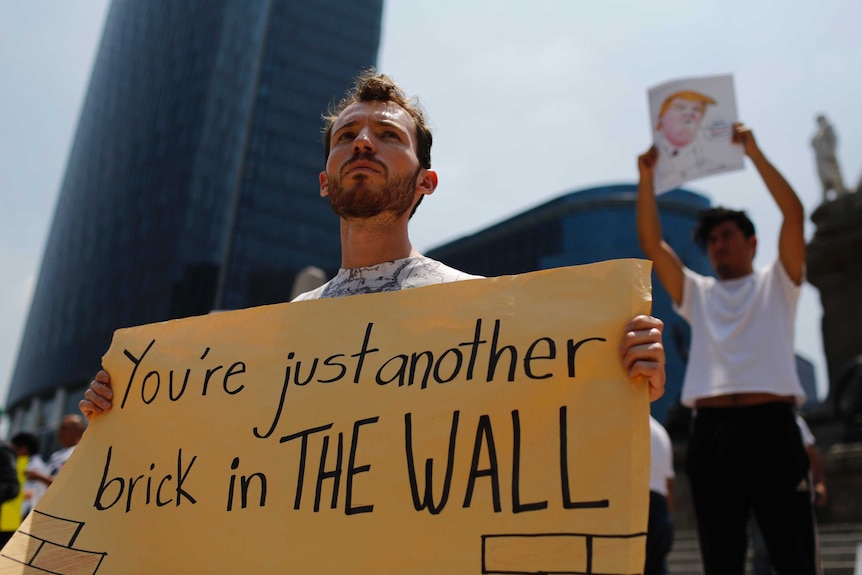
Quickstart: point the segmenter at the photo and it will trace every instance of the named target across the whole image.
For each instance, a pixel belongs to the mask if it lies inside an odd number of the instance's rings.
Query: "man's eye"
[[[388,130],[384,132],[383,136],[386,138],[390,138],[398,140],[400,140],[400,136],[397,132],[389,130]]]
[[[356,138],[355,137],[354,133],[347,131],[338,134],[336,138],[336,141],[341,141],[350,140],[354,138]]]

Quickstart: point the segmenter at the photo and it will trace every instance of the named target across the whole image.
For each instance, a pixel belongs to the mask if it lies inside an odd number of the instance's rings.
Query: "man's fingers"
[[[644,153],[638,156],[638,161],[641,168],[651,169],[654,167],[657,157],[658,153],[655,147],[653,146]]]
[[[85,391],[84,397],[98,407],[105,409],[111,409],[113,394],[111,389],[103,384],[93,381],[91,383],[90,388]]]
[[[110,386],[110,376],[104,371],[99,371],[90,383],[89,387],[84,394],[84,399],[79,402],[78,406],[83,415],[89,419],[93,415],[99,414],[111,409],[113,397],[113,392]]]
[[[629,346],[626,350],[623,356],[623,367],[627,372],[631,372],[637,362],[642,362],[654,363],[660,366],[664,366],[665,362],[665,355],[663,346],[660,342],[648,341],[645,343]],[[647,338],[647,336],[642,337]]]
[[[102,413],[102,410],[96,407],[93,403],[88,400],[84,399],[84,400],[79,401],[78,407],[82,414],[89,420],[90,420],[92,416],[97,414]]]
[[[645,344],[656,343],[661,346],[664,323],[656,317],[642,315],[636,317],[628,324],[624,330],[624,335],[619,350],[620,354],[624,356],[629,348]]]
[[[666,376],[664,365],[657,362],[641,361],[636,361],[629,370],[628,374],[631,379],[635,379],[642,377],[646,380],[649,386],[649,401],[651,402],[656,400],[663,396],[665,390]]]
[[[649,329],[654,327],[660,330],[663,330],[664,322],[658,318],[646,315],[638,315],[633,318],[626,327],[625,331],[644,329]]]
[[[623,367],[630,379],[637,379],[643,377],[649,383],[649,392],[650,402],[663,396],[666,377],[665,368],[665,353],[662,341],[663,322],[656,317],[642,315],[636,317],[626,326],[623,339],[619,349],[621,355]]]

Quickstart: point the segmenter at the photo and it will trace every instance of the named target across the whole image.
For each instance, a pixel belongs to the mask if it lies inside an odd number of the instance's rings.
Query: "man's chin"
[[[372,218],[378,216],[383,210],[377,208],[341,206],[331,204],[332,211],[341,218],[347,220],[362,220]]]
[[[331,206],[334,212],[343,220],[350,222],[377,220],[381,222],[385,222],[394,221],[401,217],[408,210],[398,210],[389,208],[373,207],[357,207]]]

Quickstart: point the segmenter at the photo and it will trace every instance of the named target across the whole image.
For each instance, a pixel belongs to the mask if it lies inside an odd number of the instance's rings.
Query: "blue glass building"
[[[615,258],[645,258],[637,238],[635,215],[637,185],[623,184],[598,187],[572,192],[471,235],[430,250],[427,255],[470,273],[489,276],[515,274],[563,266],[586,264]],[[711,265],[706,255],[692,242],[691,235],[698,211],[710,206],[709,199],[690,191],[679,189],[658,196],[658,203],[664,236],[687,267],[705,275],[713,274]],[[653,273],[653,315],[665,321],[665,343],[667,359],[667,382],[665,395],[651,405],[653,415],[664,423],[669,410],[679,401],[690,338],[689,325],[673,311],[670,297]]]
[[[63,413],[77,411],[76,405],[117,328],[209,312],[288,300],[296,272],[309,265],[336,270],[340,261],[338,220],[318,194],[318,174],[324,166],[321,114],[346,91],[357,71],[375,64],[381,28],[382,0],[116,0],[112,1],[66,169],[7,400],[13,430],[54,428]]]

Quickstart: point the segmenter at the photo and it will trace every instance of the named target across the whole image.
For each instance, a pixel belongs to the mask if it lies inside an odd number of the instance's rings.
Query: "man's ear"
[[[748,240],[752,253],[752,259],[756,253],[757,243],[757,237],[756,235],[752,235]]]
[[[423,195],[429,195],[434,192],[438,184],[438,177],[436,172],[432,170],[423,168],[417,177],[416,190],[419,193]]]
[[[320,189],[320,196],[325,198],[328,194],[328,181],[327,176],[325,171],[321,171],[319,175]]]

